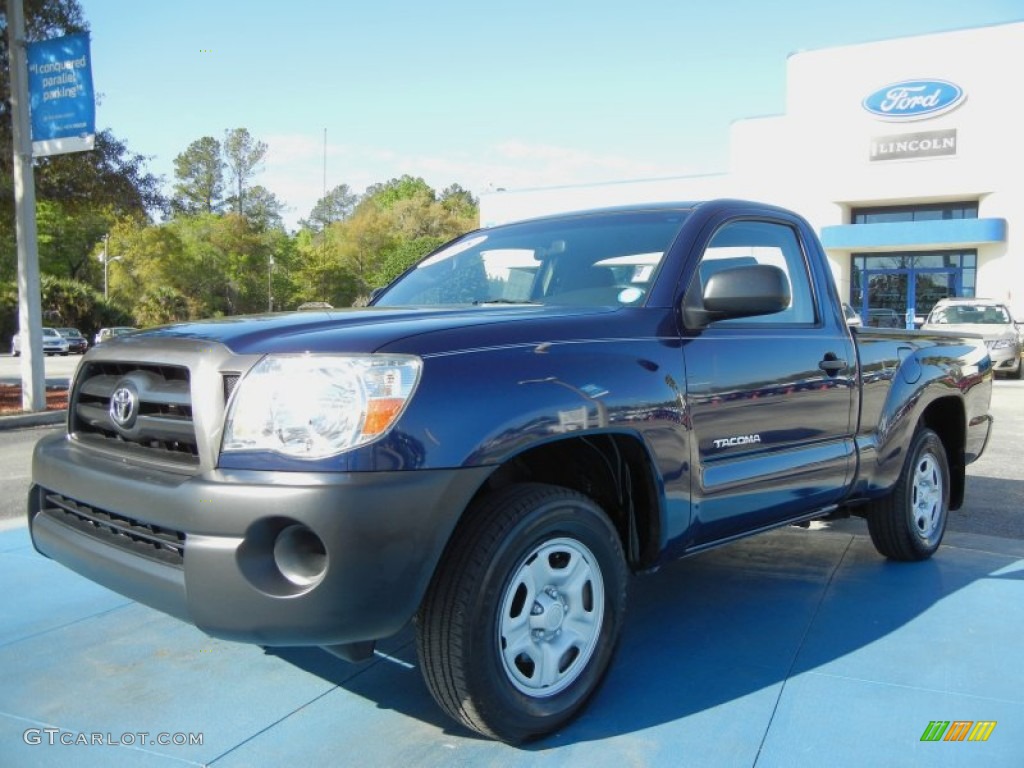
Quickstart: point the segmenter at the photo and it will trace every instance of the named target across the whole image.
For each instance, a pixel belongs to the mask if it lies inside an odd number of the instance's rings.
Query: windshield
[[[474,232],[449,244],[420,262],[415,268],[386,289],[372,304],[383,307],[440,305],[533,304],[560,304],[606,306],[639,305],[647,294],[665,255],[688,212],[668,211],[590,214],[510,225]]]
[[[957,304],[934,308],[928,319],[928,324],[949,324],[953,325],[974,324],[1006,325],[1011,322],[1010,316],[1007,310],[1002,306]]]

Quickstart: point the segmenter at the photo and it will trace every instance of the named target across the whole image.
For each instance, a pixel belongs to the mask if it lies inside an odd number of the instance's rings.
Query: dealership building
[[[942,296],[991,298],[1005,302],[1024,320],[1024,128],[1013,105],[1020,98],[1015,72],[1024,52],[1024,22],[797,53],[788,58],[786,110],[782,115],[738,120],[731,126],[729,171],[720,174],[488,193],[481,197],[481,225],[487,226],[551,213],[625,204],[738,197],[790,207],[807,218],[823,240],[841,296],[862,313],[875,308],[874,317],[920,318]],[[1015,248],[1010,238],[1015,235],[1022,240]]]

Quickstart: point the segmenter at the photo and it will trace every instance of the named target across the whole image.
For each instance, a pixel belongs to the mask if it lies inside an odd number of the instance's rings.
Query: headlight
[[[1014,340],[1006,339],[1000,339],[992,342],[991,349],[1003,349],[1008,348],[1015,345],[1016,342]]]
[[[356,356],[306,354],[302,355],[269,355],[256,364],[237,385],[228,410],[222,451],[271,451],[298,458],[318,459],[334,455],[371,441],[383,435],[398,419],[415,389],[421,371],[421,361],[416,357],[372,355]]]

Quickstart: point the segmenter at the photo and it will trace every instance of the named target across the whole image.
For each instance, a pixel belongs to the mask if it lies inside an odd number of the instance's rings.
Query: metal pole
[[[35,210],[35,198],[25,42],[25,26],[22,0],[7,0],[8,41],[10,65],[14,187],[18,261],[19,329],[22,345],[21,373],[22,385],[22,409],[29,411],[44,411],[46,406],[44,369],[42,347],[40,279],[39,275]]]
[[[104,300],[108,301],[108,268],[109,264],[108,251],[108,243],[109,235],[104,235],[104,245],[102,258],[104,269]]]
[[[272,277],[273,269],[275,263],[273,256],[270,256],[268,262],[268,311],[273,313]]]

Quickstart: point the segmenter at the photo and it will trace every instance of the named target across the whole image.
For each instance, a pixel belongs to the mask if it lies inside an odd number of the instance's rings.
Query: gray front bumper
[[[61,434],[39,441],[33,457],[33,482],[28,501],[29,526],[36,550],[112,590],[193,623],[211,635],[266,645],[329,645],[381,639],[399,631],[415,613],[449,537],[466,505],[490,473],[490,468],[364,473],[306,473],[216,469],[192,477],[140,466],[85,450]],[[287,525],[305,524],[325,543],[327,569],[321,581],[305,588],[289,582],[276,571],[273,555],[274,538]],[[69,507],[128,520],[138,530],[183,533],[183,553],[177,563],[150,553],[128,534],[112,535],[100,527],[60,511],[53,501],[57,496]]]

